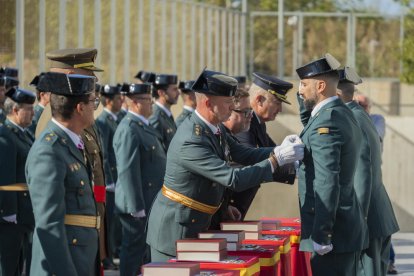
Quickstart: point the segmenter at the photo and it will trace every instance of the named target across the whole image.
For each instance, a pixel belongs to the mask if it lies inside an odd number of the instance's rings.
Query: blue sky
[[[350,8],[364,8],[368,9],[372,11],[377,11],[384,14],[393,15],[397,15],[401,14],[402,10],[401,6],[399,4],[392,0],[336,0],[339,4],[345,7]]]

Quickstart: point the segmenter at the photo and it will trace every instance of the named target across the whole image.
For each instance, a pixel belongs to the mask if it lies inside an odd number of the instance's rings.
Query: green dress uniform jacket
[[[129,112],[119,125],[114,135],[113,144],[117,164],[118,176],[115,192],[115,213],[128,214],[144,210],[148,214],[150,208],[154,198],[162,186],[165,169],[166,157],[165,150],[162,144],[160,135],[154,128],[145,124],[136,116]]]
[[[225,189],[229,188],[233,190],[240,191],[253,187],[264,181],[272,181],[271,165],[267,159],[273,148],[253,149],[240,145],[227,135],[223,127],[221,126],[221,135],[217,137],[195,112],[189,119],[184,121],[171,143],[167,159],[167,166],[164,181],[165,186],[183,195],[199,202],[213,206],[219,206],[223,199]],[[169,199],[159,192],[155,200],[149,217],[147,243],[155,250],[172,256],[176,256],[176,240],[186,238],[196,238],[199,233],[209,228],[212,215],[192,209]],[[233,168],[228,163],[230,154],[233,161],[246,166],[242,168]]]
[[[115,155],[113,147],[113,137],[115,133],[116,129],[118,125],[117,121],[115,121],[112,115],[105,110],[96,118],[96,125],[99,131],[102,143],[103,159],[105,178],[106,185],[111,184],[115,184],[117,180],[116,161]]]
[[[305,154],[299,170],[299,194],[302,231],[300,249],[304,251],[313,251],[312,240],[321,245],[333,244],[333,253],[357,252],[363,249],[366,226],[363,216],[353,185],[353,179],[359,151],[360,132],[358,124],[349,109],[344,105],[340,99],[335,100],[323,106],[319,112],[309,119],[300,136],[305,146]]]
[[[186,118],[190,116],[193,112],[190,111],[184,108],[182,112],[177,118],[175,122],[175,123],[177,127],[178,128]]]
[[[376,129],[371,119],[364,109],[355,102],[352,101],[346,104],[351,110],[357,121],[363,134],[363,138],[361,141],[361,150],[355,174],[354,185],[357,196],[363,210],[365,218],[368,224],[369,235],[366,235],[366,247],[369,247],[364,252],[362,260],[362,275],[385,275],[388,267],[389,257],[390,235],[400,230],[389,198],[382,181],[382,173],[381,166],[382,162],[381,153],[381,141]]]
[[[393,210],[392,205],[382,181],[382,172],[381,165],[382,163],[380,139],[373,123],[369,116],[362,107],[359,106],[356,102],[352,101],[347,105],[351,110],[359,124],[361,129],[365,135],[364,139],[368,140],[364,143],[369,148],[368,157],[362,155],[355,174],[355,189],[364,211],[367,218],[370,238],[386,237],[400,230]],[[365,187],[369,189],[369,195],[366,195],[367,192],[362,191],[363,187],[362,179],[366,179],[365,183]],[[362,176],[371,170],[371,176]],[[362,168],[366,168],[364,171]]]
[[[34,107],[34,115],[32,121],[32,123],[28,128],[34,137],[35,134],[37,125],[40,117],[43,112],[44,109],[45,108],[38,104]]]
[[[19,259],[23,244],[31,240],[31,237],[34,226],[34,219],[32,205],[28,191],[17,192],[7,191],[0,191],[0,275],[19,275]],[[6,118],[4,125],[0,125],[0,150],[1,154],[0,163],[0,186],[5,186],[18,183],[26,183],[25,170],[25,165],[28,154],[33,142],[30,135],[26,132],[24,132]],[[12,215],[16,215],[17,224],[11,223],[4,220],[3,217]],[[30,266],[30,259],[26,261]],[[27,257],[30,258],[30,252]]]
[[[34,214],[36,223],[34,234],[32,263],[31,270],[32,275],[92,275],[98,275],[97,267],[98,251],[98,231],[94,228],[65,225],[64,220],[66,214],[97,216],[97,210],[92,187],[92,172],[85,156],[74,144],[67,134],[53,122],[49,122],[48,126],[34,144],[28,156],[26,167],[26,174],[33,205]]]
[[[150,124],[158,131],[162,138],[163,143],[165,147],[166,153],[168,149],[171,141],[176,132],[177,128],[173,118],[172,116],[168,116],[157,104],[153,104],[153,112],[149,119]]]
[[[118,113],[117,116],[117,123],[119,124],[126,115],[127,115],[128,111],[122,108],[121,109]]]

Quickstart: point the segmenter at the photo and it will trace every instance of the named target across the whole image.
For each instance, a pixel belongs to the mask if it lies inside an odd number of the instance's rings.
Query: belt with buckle
[[[162,190],[162,194],[166,197],[173,201],[181,204],[195,210],[212,215],[220,208],[221,204],[218,206],[213,206],[205,204],[188,197],[177,192],[163,185]]]
[[[94,228],[99,230],[100,226],[100,216],[80,215],[78,215],[66,214],[64,220],[65,225],[77,226],[90,228]]]
[[[25,183],[16,183],[8,185],[0,186],[0,191],[9,191],[13,192],[18,191],[28,191],[28,185]]]

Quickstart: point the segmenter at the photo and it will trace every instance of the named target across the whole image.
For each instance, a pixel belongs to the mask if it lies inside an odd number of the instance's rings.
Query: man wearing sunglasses
[[[236,136],[243,145],[256,148],[267,147],[273,147],[277,145],[268,134],[266,130],[266,122],[274,121],[278,113],[282,111],[282,103],[290,104],[286,96],[288,92],[293,86],[292,84],[262,73],[255,72],[253,75],[253,83],[249,90],[250,100],[250,104],[254,112],[251,119],[250,128],[246,131],[236,134]],[[248,211],[260,186],[260,185],[241,192],[233,194],[233,204],[239,209],[242,215],[243,220]],[[289,184],[293,184],[295,179],[294,166],[292,163],[281,167],[274,173],[274,181]]]

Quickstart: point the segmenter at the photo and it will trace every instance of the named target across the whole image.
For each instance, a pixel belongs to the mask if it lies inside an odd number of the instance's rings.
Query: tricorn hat
[[[181,92],[185,93],[192,92],[192,87],[195,81],[193,80],[189,80],[191,81],[180,81],[179,86],[178,88],[182,91]]]
[[[224,96],[231,97],[235,95],[237,88],[237,84],[238,84],[236,79],[225,74],[224,73],[212,71],[204,69],[193,85],[192,88],[193,91],[205,94],[217,96]]]
[[[296,69],[296,71],[300,79],[312,78],[313,77],[320,75],[329,73],[337,70],[340,66],[340,64],[338,60],[334,58],[331,54],[327,53],[325,56],[317,60],[311,62],[303,66]]]
[[[149,83],[144,83],[140,84],[131,84],[129,88],[129,93],[128,91],[127,96],[130,96],[140,94],[150,94],[151,92],[151,84]]]
[[[41,84],[40,82],[37,88],[43,91],[48,91],[54,94],[66,96],[81,96],[95,92],[95,88],[96,78],[92,76],[79,75],[75,74],[67,74],[52,72],[48,72],[44,74]]]
[[[339,83],[351,83],[355,85],[362,83],[362,79],[360,77],[352,67],[345,66],[344,69],[340,69],[338,70],[339,78]]]
[[[135,76],[135,78],[140,79],[142,82],[147,83],[151,83],[155,82],[156,75],[155,73],[141,70]]]
[[[6,92],[6,96],[12,99],[14,102],[19,103],[32,104],[34,103],[36,99],[36,95],[32,92],[28,90],[21,89],[16,87],[13,87]]]

